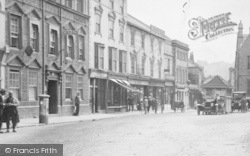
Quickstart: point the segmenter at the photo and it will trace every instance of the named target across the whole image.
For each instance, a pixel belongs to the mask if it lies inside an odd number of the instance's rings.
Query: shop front
[[[164,88],[165,84],[165,80],[159,79],[151,79],[149,82],[149,95],[153,96],[155,98],[161,102],[162,103],[164,103],[164,98],[165,90]]]

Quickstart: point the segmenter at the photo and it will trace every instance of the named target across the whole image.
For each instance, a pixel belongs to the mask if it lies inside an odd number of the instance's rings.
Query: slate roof
[[[228,84],[226,80],[225,80],[221,77],[217,75],[218,76],[215,76],[209,81],[202,85],[203,88],[216,88],[225,89],[229,89],[231,88],[229,84]]]

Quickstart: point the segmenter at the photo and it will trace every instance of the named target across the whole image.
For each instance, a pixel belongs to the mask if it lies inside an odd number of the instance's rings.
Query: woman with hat
[[[19,121],[19,117],[17,107],[19,104],[19,102],[17,98],[13,97],[13,92],[11,91],[10,90],[8,98],[4,101],[5,105],[4,112],[4,116],[6,119],[7,129],[6,133],[10,132],[9,131],[10,119],[11,119],[13,127],[13,132],[16,132],[15,127],[16,129],[16,125]]]

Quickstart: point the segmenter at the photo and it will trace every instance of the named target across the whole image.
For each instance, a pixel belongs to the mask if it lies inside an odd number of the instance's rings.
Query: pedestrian
[[[132,110],[133,112],[133,104],[132,97],[131,94],[128,98],[128,102],[129,110],[130,112]]]
[[[7,99],[4,100],[5,106],[4,111],[3,115],[4,113],[4,118],[6,118],[5,120],[7,125],[7,129],[6,133],[9,133],[10,120],[12,121],[13,131],[14,132],[16,132],[16,126],[19,121],[19,116],[18,112],[17,107],[19,104],[19,103],[18,99],[13,96],[13,92],[11,90],[8,95]]]
[[[80,93],[78,92],[75,98],[75,110],[74,115],[77,116],[79,115],[79,111],[80,107],[79,109],[80,105]]]
[[[3,104],[4,100],[4,96],[6,92],[6,90],[5,89],[1,89],[0,92],[0,133],[4,133],[5,132],[1,131],[3,121],[3,117],[4,103]]]
[[[161,101],[159,101],[161,108],[161,113],[163,113],[164,109],[164,103]]]
[[[181,112],[185,112],[184,111],[185,107],[184,109],[185,106],[183,100],[180,101]]]
[[[155,114],[157,114],[158,106],[158,99],[153,98],[152,103],[152,107],[154,111],[155,109]]]
[[[148,114],[150,112],[150,108],[152,105],[152,97],[153,96],[149,95],[148,100],[148,109],[147,107],[148,111],[147,110]]]
[[[144,109],[146,115],[148,112],[148,100],[146,95],[144,98]]]
[[[196,99],[195,98],[194,105],[195,110],[196,109],[197,105],[198,104]]]

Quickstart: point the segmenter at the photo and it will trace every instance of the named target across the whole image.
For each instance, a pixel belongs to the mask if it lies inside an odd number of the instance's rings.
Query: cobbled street
[[[158,156],[175,155],[184,156],[182,155],[198,156],[205,155],[212,156],[216,155],[220,156],[224,155],[231,156],[250,156],[250,112],[246,113],[240,113],[236,112],[225,115],[197,115],[196,111],[187,111],[184,113],[176,112],[178,113],[150,114],[145,114],[123,117],[114,118],[92,121],[88,121],[73,123],[33,127],[19,128],[17,133],[1,134],[0,144],[38,144],[42,143],[53,144],[64,144],[64,156],[105,156],[109,156],[113,155],[117,156],[124,155],[149,156],[154,155]]]

